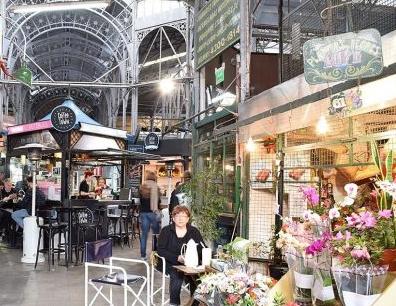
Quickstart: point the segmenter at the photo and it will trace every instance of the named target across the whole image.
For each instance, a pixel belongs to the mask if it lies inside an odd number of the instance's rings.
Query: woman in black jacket
[[[180,297],[181,287],[184,279],[184,275],[176,271],[172,266],[175,265],[180,265],[184,263],[184,259],[181,253],[182,245],[186,243],[192,238],[197,244],[198,254],[201,260],[203,238],[202,238],[201,234],[197,228],[189,224],[190,212],[186,206],[178,205],[173,209],[172,214],[173,224],[167,226],[162,229],[158,239],[158,254],[166,259],[166,272],[170,277],[169,291],[170,293],[170,305],[180,305]],[[192,296],[196,288],[196,283],[190,278],[185,280],[190,283],[190,291]]]

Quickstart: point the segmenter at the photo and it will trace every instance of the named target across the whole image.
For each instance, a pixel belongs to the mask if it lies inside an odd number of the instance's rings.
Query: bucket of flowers
[[[331,269],[331,259],[329,249],[331,240],[330,225],[328,215],[332,202],[327,199],[321,200],[318,192],[316,188],[312,186],[304,186],[300,188],[305,201],[307,209],[303,214],[302,218],[298,220],[292,220],[289,218],[283,218],[283,226],[277,237],[276,247],[282,249],[285,255],[290,270],[293,276],[292,278],[294,291],[294,298],[297,303],[309,303],[313,301],[318,305],[326,304],[331,305],[335,300],[334,291],[332,286]]]
[[[332,285],[331,270],[331,260],[329,251],[329,247],[331,240],[331,235],[329,231],[325,232],[319,237],[313,234],[312,229],[306,226],[304,222],[295,221],[285,218],[283,228],[278,234],[277,247],[283,249],[289,268],[292,273],[293,295],[295,302],[302,304],[308,304],[313,301],[316,305],[333,305],[335,298]]]
[[[218,305],[264,306],[269,305],[269,290],[277,283],[272,278],[258,273],[250,275],[248,273],[235,270],[227,270],[229,271],[212,274],[208,274],[200,278],[200,283],[196,291],[195,295],[198,300],[204,300],[207,305],[220,306]]]
[[[357,305],[361,306],[372,305],[383,290],[388,269],[388,265],[381,265],[380,260],[384,250],[384,240],[387,230],[393,226],[393,214],[392,210],[385,209],[376,211],[369,207],[358,207],[354,205],[355,200],[358,194],[358,186],[354,184],[348,184],[344,187],[348,195],[329,212],[329,216],[332,220],[334,229],[332,243],[332,252],[334,257],[332,270],[337,286],[340,298],[343,304],[347,306],[353,306]]]

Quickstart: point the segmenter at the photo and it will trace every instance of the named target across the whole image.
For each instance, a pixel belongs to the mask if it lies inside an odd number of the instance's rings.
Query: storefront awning
[[[109,148],[102,150],[74,150],[71,152],[78,154],[87,154],[90,159],[100,161],[113,161],[126,159],[139,160],[162,160],[161,156],[157,155],[139,152],[130,151],[118,149]]]

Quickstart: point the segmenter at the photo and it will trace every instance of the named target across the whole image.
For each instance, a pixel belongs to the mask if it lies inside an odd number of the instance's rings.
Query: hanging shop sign
[[[51,114],[51,121],[53,126],[57,131],[64,132],[70,131],[75,126],[76,122],[76,115],[74,111],[69,107],[61,105],[55,108],[54,108]]]
[[[343,117],[350,113],[354,110],[358,109],[362,107],[363,103],[361,96],[362,94],[360,88],[355,88],[357,89],[352,89],[348,91],[338,93],[331,96],[330,100],[331,104],[329,108],[329,115],[337,115]]]
[[[375,29],[367,29],[357,32],[353,32],[309,40],[303,46],[304,70],[304,75],[307,82],[311,85],[332,82],[376,76],[382,73],[383,65],[383,59],[380,33]]]
[[[159,146],[159,136],[156,134],[152,132],[146,136],[146,137],[144,141],[145,149],[148,150],[157,150]]]
[[[211,60],[227,48],[237,42],[240,38],[240,12],[239,1],[231,0],[211,0],[198,14],[196,24],[196,46],[195,67],[198,69]]]
[[[139,152],[144,153],[144,147],[143,145],[139,145],[133,144],[128,143],[127,147],[128,151],[135,152]]]
[[[224,78],[225,66],[223,62],[223,65],[221,67],[217,68],[215,68],[215,73],[216,85],[220,84],[220,83],[224,82]]]

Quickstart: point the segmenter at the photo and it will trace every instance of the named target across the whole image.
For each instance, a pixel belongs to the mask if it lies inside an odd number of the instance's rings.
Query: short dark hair
[[[172,211],[172,217],[174,217],[178,214],[184,212],[190,219],[191,215],[190,211],[188,207],[184,205],[178,205],[174,207]]]
[[[32,183],[33,181],[33,177],[31,176],[27,176],[26,180],[28,183]]]

